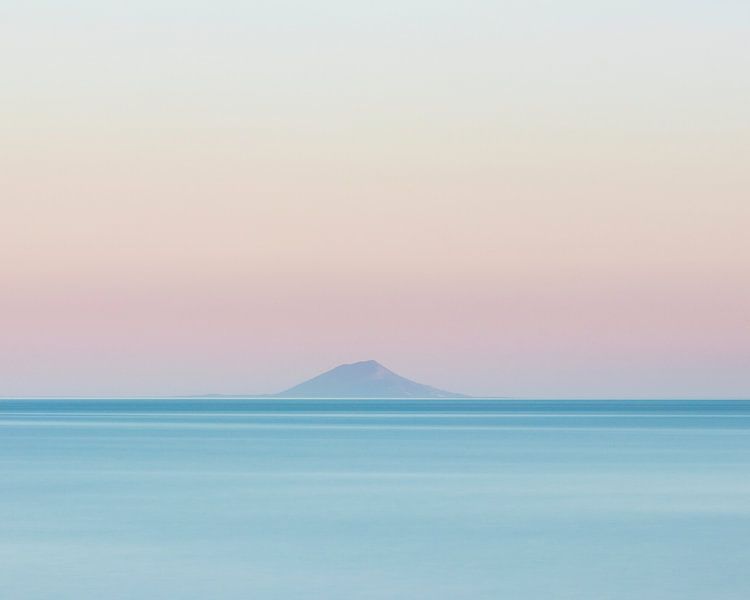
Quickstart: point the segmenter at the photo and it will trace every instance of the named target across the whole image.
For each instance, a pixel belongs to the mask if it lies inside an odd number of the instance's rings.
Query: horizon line
[[[592,396],[582,397],[509,396],[491,396],[437,397],[395,397],[351,396],[285,396],[278,394],[213,394],[197,395],[193,394],[179,395],[103,395],[38,395],[34,396],[18,395],[0,396],[0,401],[9,400],[163,400],[179,400],[192,399],[196,400],[237,399],[314,400],[432,400],[450,401],[483,400],[537,401],[673,401],[750,401],[750,396],[685,397],[673,396],[654,396],[622,397],[610,396],[596,397]]]

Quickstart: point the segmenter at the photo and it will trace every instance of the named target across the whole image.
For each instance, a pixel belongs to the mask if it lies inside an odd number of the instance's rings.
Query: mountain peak
[[[343,364],[335,368],[351,368],[372,369],[385,368],[380,363],[375,360],[367,360],[351,363]]]
[[[464,396],[448,392],[412,381],[398,375],[375,360],[367,360],[341,365],[281,393],[276,396],[283,397],[307,397],[350,398],[354,397],[367,398],[455,398]]]
[[[353,374],[356,373],[363,375],[369,375],[393,373],[375,360],[367,360],[351,363],[343,364],[331,370],[339,373],[348,372]]]

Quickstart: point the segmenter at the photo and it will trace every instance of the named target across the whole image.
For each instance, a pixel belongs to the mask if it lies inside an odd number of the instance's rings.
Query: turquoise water
[[[495,400],[396,401],[196,399],[192,400],[0,400],[0,597],[11,599],[368,599],[713,600],[750,598],[750,401],[517,401]]]

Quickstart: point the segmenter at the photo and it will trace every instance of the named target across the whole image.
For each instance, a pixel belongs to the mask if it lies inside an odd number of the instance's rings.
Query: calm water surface
[[[403,401],[361,400],[0,400],[0,597],[14,600],[163,599],[394,599],[745,600],[750,597],[750,401],[517,401],[497,400]]]

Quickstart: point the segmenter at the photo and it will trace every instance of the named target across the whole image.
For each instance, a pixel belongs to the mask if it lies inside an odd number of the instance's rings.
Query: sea
[[[101,399],[0,399],[0,597],[4,600],[268,600],[473,600],[747,600],[750,596],[750,401],[664,401],[460,399],[456,400],[216,399]]]

